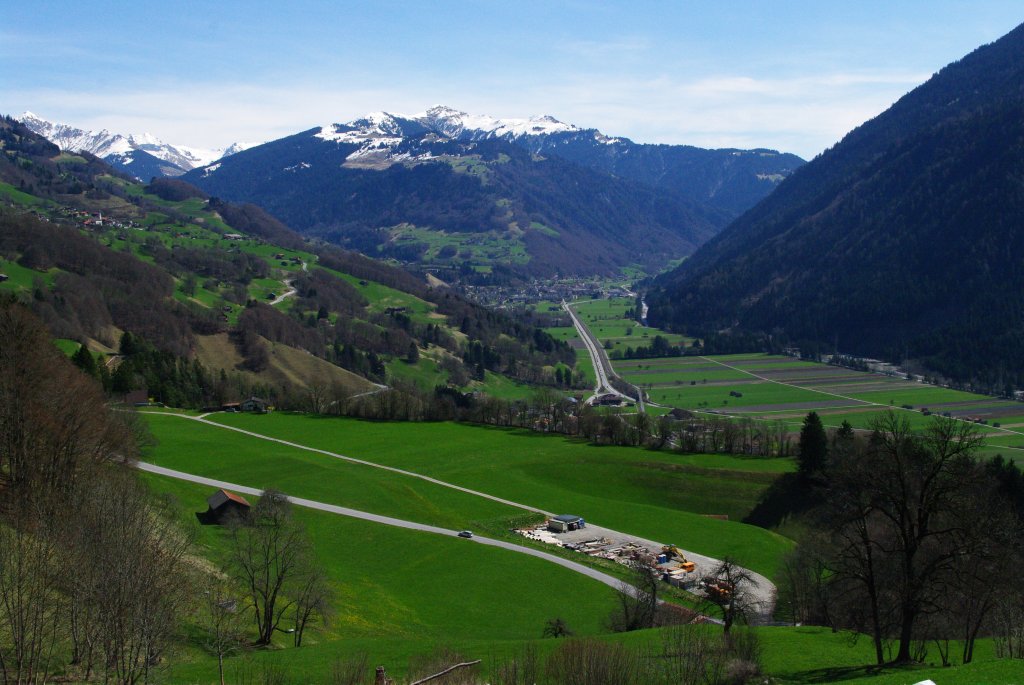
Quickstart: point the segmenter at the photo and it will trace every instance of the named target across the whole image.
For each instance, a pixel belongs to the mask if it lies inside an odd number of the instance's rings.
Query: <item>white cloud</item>
[[[0,94],[0,111],[16,114],[27,108],[45,117],[84,127],[128,133],[149,132],[171,143],[217,148],[237,141],[266,141],[330,122],[346,121],[376,110],[413,113],[439,102],[473,112],[508,117],[550,114],[562,120],[643,142],[660,142],[715,147],[771,147],[810,157],[839,140],[846,132],[880,112],[929,75],[917,73],[883,72],[875,73],[828,73],[790,78],[761,78],[727,74],[688,81],[660,75],[644,80],[579,74],[561,84],[496,82],[489,84],[382,83],[368,87],[304,84],[223,87],[211,85],[174,83],[153,87],[96,93],[49,90],[6,91]]]

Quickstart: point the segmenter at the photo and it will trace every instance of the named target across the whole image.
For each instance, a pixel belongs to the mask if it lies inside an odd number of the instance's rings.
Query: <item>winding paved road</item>
[[[458,531],[443,528],[362,511],[336,505],[310,500],[289,495],[288,500],[295,505],[375,523],[452,537],[457,535]],[[507,542],[474,535],[466,541],[508,550],[532,556],[554,563],[598,581],[618,591],[624,591],[623,581],[610,575],[570,560],[535,549]],[[144,462],[136,462],[135,466],[140,470],[181,480],[256,496],[262,495],[262,491],[256,488],[186,473]]]
[[[295,279],[295,276],[284,279],[283,283],[286,285],[286,292],[275,298],[269,303],[271,306],[276,305],[293,296],[296,295],[297,291],[292,285]],[[308,272],[308,267],[306,262],[302,262],[301,267],[303,272]]]
[[[174,417],[244,434],[256,438],[350,462],[411,477],[517,508],[551,517],[556,514],[538,508],[461,486],[422,474],[340,454],[208,420],[205,415],[197,417],[169,412],[145,412],[165,416]],[[295,504],[380,523],[440,534],[455,535],[455,531],[325,503],[288,496]],[[474,537],[478,542],[550,560],[621,590],[620,580],[586,566],[537,550],[512,543],[480,537]],[[233,490],[259,496],[261,490],[182,472],[138,461],[139,469],[189,481]],[[768,608],[772,607],[775,587],[767,578],[748,570],[758,583],[751,591],[760,605]],[[628,538],[656,550],[664,543],[648,540],[588,523],[587,529],[595,537]],[[698,564],[700,570],[707,572],[720,561],[683,548],[685,554]]]

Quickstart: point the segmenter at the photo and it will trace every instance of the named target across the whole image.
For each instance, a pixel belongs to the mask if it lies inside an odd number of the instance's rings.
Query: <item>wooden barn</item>
[[[244,497],[223,489],[219,489],[207,499],[209,508],[203,516],[205,523],[222,523],[233,514],[241,516],[247,515],[250,509],[250,505]]]

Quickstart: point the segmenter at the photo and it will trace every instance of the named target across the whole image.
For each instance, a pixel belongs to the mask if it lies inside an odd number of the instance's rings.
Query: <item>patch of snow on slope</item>
[[[470,114],[448,107],[439,105],[412,117],[431,129],[453,138],[457,138],[466,134],[481,133],[486,136],[505,137],[518,137],[526,135],[543,135],[564,132],[575,132],[581,130],[574,125],[562,122],[550,116],[537,116],[526,119],[517,118],[501,119],[485,115]]]

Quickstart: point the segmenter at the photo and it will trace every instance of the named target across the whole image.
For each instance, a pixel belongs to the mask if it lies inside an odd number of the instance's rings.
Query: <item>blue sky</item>
[[[1021,1],[962,2],[931,0],[653,2],[461,1],[258,2],[52,1],[5,3],[0,21],[0,112],[16,115],[27,109],[48,119],[124,133],[148,131],[172,143],[218,148],[236,141],[262,141],[378,110],[412,114],[438,103],[491,116],[520,117],[541,114],[642,142],[686,143],[708,147],[772,147],[812,157],[953,60],[1007,33],[1024,19]]]

